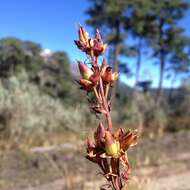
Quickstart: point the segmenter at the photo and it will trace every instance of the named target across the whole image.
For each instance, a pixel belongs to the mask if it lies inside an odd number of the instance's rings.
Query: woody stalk
[[[107,48],[107,44],[104,44],[101,37],[100,32],[97,30],[94,38],[91,38],[84,28],[80,26],[79,29],[79,39],[75,41],[76,46],[83,52],[88,56],[90,62],[88,65],[82,62],[83,61],[78,61],[78,65],[82,78],[78,82],[81,88],[88,93],[93,94],[94,98],[90,103],[90,107],[96,115],[101,114],[103,115],[103,119],[99,122],[99,126],[97,128],[94,133],[94,140],[87,138],[87,153],[86,158],[90,161],[98,165],[101,169],[101,173],[105,178],[109,184],[103,185],[99,188],[102,190],[110,189],[116,190],[120,190],[126,187],[126,183],[128,180],[130,172],[130,168],[127,156],[127,152],[128,148],[137,144],[137,131],[126,131],[121,128],[114,132],[113,130],[111,114],[111,99],[110,90],[114,83],[118,78],[118,73],[112,71],[112,69],[107,62],[105,58],[102,59],[101,64],[99,59],[105,52]]]

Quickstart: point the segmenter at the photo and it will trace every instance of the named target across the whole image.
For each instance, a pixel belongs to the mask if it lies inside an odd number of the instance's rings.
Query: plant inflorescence
[[[137,131],[126,131],[121,128],[118,129],[114,132],[112,124],[111,111],[112,108],[110,90],[114,83],[118,78],[119,73],[111,71],[112,69],[107,62],[104,57],[100,62],[100,57],[104,54],[107,48],[107,44],[104,44],[101,37],[100,32],[97,30],[94,38],[91,38],[84,28],[80,26],[79,29],[79,39],[74,41],[78,48],[88,56],[90,64],[88,65],[81,61],[78,61],[78,65],[82,78],[78,82],[81,88],[89,94],[90,92],[94,98],[90,103],[90,107],[92,111],[96,114],[102,114],[103,117],[94,133],[94,139],[87,138],[87,153],[86,158],[92,162],[96,164],[101,168],[101,172],[108,182],[108,184],[101,186],[101,190],[104,190],[108,188],[112,188],[114,190],[120,190],[123,188],[129,177],[130,169],[127,154],[126,152],[128,148],[137,144]]]

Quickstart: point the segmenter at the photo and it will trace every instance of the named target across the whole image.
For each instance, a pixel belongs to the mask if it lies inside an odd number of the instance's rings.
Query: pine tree
[[[113,66],[114,71],[118,72],[119,68],[119,60],[118,58],[124,45],[125,35],[126,35],[124,29],[123,31],[124,25],[126,21],[126,14],[125,16],[128,6],[128,1],[118,0],[90,0],[91,4],[89,8],[86,12],[89,16],[89,18],[86,23],[96,28],[100,28],[103,32],[107,38],[106,40],[110,47],[110,51],[112,61],[111,65]],[[114,93],[113,91],[113,96],[115,96],[116,88],[117,84],[115,84]]]
[[[150,15],[149,13],[151,9],[151,3],[148,1],[136,0],[134,0],[130,2],[130,15],[129,19],[126,19],[126,23],[125,26],[126,32],[130,33],[134,40],[135,41],[133,46],[132,47],[133,50],[135,50],[135,55],[133,52],[133,56],[134,54],[136,58],[136,64],[135,81],[136,85],[139,81],[139,76],[141,64],[143,53],[143,49],[148,48],[149,33],[150,34],[154,33],[154,28],[149,27],[151,22],[153,22],[155,18]]]
[[[149,2],[151,3],[151,8],[149,14],[153,19],[149,27],[154,28],[154,33],[150,34],[151,44],[154,51],[154,52],[153,56],[157,58],[159,61],[160,72],[159,77],[159,83],[157,95],[157,102],[159,102],[162,94],[162,85],[163,87],[164,74],[167,68],[167,65],[172,63],[174,56],[178,56],[176,54],[176,48],[182,39],[183,39],[182,36],[184,36],[183,31],[178,25],[178,21],[180,21],[184,16],[186,10],[188,10],[189,5],[187,1],[183,0],[174,0],[170,1],[166,0],[161,1],[157,0],[153,0]],[[183,49],[183,47],[180,48]]]

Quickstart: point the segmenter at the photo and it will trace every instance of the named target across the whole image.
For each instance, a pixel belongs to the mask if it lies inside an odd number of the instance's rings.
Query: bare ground
[[[92,164],[84,159],[84,152],[82,152],[84,146],[81,142],[77,145],[70,143],[61,146],[41,147],[34,148],[29,152],[23,152],[19,150],[15,152],[11,152],[1,161],[0,170],[0,189],[5,190],[76,190],[98,190],[101,184],[105,183],[100,176],[97,176],[97,170],[94,164]],[[137,146],[128,152],[129,156],[133,168],[133,172],[129,184],[129,190],[190,190],[190,151],[189,147],[190,141],[190,132],[187,131],[174,134],[166,134],[164,137],[155,139],[147,139],[141,140]]]

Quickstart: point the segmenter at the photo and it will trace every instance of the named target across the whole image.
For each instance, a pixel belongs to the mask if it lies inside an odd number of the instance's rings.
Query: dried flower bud
[[[80,25],[79,30],[79,40],[83,43],[85,44],[88,43],[89,37],[88,31],[87,33],[86,30],[82,27]]]
[[[109,131],[106,131],[105,136],[105,150],[107,154],[108,155],[113,157],[116,158],[119,156],[120,146],[119,142],[114,139],[112,135]]]
[[[107,44],[104,44],[101,37],[99,30],[97,30],[96,33],[94,41],[93,52],[95,57],[96,55],[96,57],[104,53],[107,47]]]
[[[88,66],[80,61],[78,61],[78,66],[81,74],[84,79],[89,80],[92,75],[93,75],[93,71],[89,68],[88,67]]]
[[[107,44],[104,44],[101,38],[101,36],[98,30],[97,29],[96,35],[94,39],[90,38],[88,33],[84,28],[80,26],[79,29],[79,40],[76,40],[74,41],[78,48],[82,51],[91,56],[96,56],[96,57],[100,55],[105,52],[106,48],[107,48]]]
[[[98,142],[103,142],[104,141],[105,133],[106,132],[104,127],[102,123],[100,123],[96,131],[94,136],[97,143]]]
[[[112,74],[112,80],[115,81],[118,79],[119,75],[119,73],[115,72]]]
[[[112,82],[112,68],[110,66],[106,66],[108,67],[104,68],[104,73],[103,71],[102,76],[103,82],[108,83]]]
[[[82,89],[87,91],[88,92],[92,91],[94,85],[93,84],[91,81],[84,79],[80,79],[79,84],[81,85]]]
[[[107,49],[107,44],[103,44],[102,42],[98,42],[97,40],[94,40],[94,44],[93,49],[94,56],[98,57],[100,55],[104,53],[105,53],[106,47]]]
[[[125,133],[121,136],[119,142],[120,140],[121,148],[124,152],[125,151],[131,146],[133,146],[137,144],[137,139],[138,137],[136,132],[133,132],[129,131]]]
[[[93,44],[92,40],[89,36],[89,35],[84,28],[80,26],[79,29],[78,34],[79,32],[79,40],[74,40],[75,43],[80,50],[87,53],[87,54],[91,55],[92,49],[91,51]]]
[[[93,75],[91,75],[90,80],[94,85],[98,84],[100,77],[100,73],[98,69],[95,69]]]
[[[108,84],[109,82],[111,84],[118,79],[118,75],[120,75],[116,72],[112,73],[112,68],[109,66],[103,66],[102,69],[102,73],[101,71],[103,82]]]
[[[102,42],[102,40],[99,30],[97,28],[96,32],[95,39],[100,42]]]
[[[88,138],[87,139],[87,148],[93,149],[94,147],[95,149],[95,145],[93,141]]]
[[[91,37],[88,41],[88,44],[91,49],[94,45],[94,42],[92,38]]]

